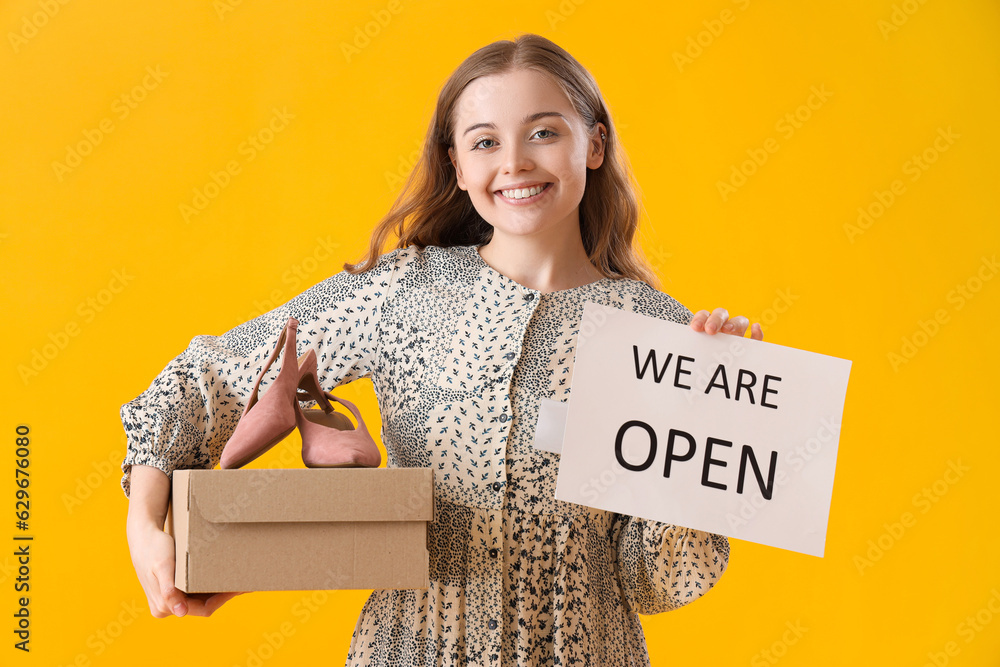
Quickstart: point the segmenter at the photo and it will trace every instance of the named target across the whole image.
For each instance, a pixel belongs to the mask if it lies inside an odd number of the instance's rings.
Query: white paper
[[[589,303],[585,305],[584,321],[596,323],[578,341],[572,388],[560,460],[556,495],[558,499],[647,519],[685,526],[818,556],[824,553],[843,407],[851,361],[750,339],[694,332],[687,326]],[[671,429],[675,433],[668,477],[666,465]],[[692,448],[684,433],[694,440],[694,452],[689,460],[680,460]],[[725,372],[730,399],[723,390],[720,372]],[[710,458],[706,456],[710,437],[713,441]],[[648,353],[655,351],[656,371]],[[744,381],[736,401],[737,381]],[[677,374],[678,357],[686,357]],[[614,445],[621,432],[619,453]],[[755,476],[754,461],[762,478]],[[716,387],[709,387],[714,374]]]
[[[538,419],[536,424],[534,446],[537,449],[557,454],[561,452],[565,426],[568,410],[568,402],[563,402],[542,398],[540,402]]]

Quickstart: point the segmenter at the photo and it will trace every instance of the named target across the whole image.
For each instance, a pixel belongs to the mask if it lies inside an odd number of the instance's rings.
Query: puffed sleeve
[[[326,390],[371,374],[375,362],[382,305],[392,285],[404,252],[398,249],[381,256],[372,270],[357,274],[341,272],[316,285],[282,305],[218,336],[197,335],[183,352],[169,362],[142,394],[122,406],[120,414],[127,437],[127,450],[122,465],[122,489],[129,495],[131,465],[138,464],[153,466],[171,476],[174,469],[211,468],[218,463],[223,448],[236,427],[257,378],[262,371],[289,317],[299,320],[297,340],[299,355],[311,347],[316,350],[320,383]],[[280,357],[261,384],[261,391],[275,378],[283,361]]]
[[[729,557],[729,544],[726,536],[618,514],[615,519],[613,540],[617,546],[620,579],[625,602],[632,611],[642,614],[654,614],[678,608],[701,597],[717,583],[726,569]]]

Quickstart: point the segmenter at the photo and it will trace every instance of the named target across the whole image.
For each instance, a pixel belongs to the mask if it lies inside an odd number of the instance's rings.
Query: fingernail
[[[186,609],[184,603],[177,603],[173,608],[174,614],[179,617],[183,617],[186,613]]]
[[[728,322],[721,328],[725,331],[731,331],[735,328],[734,327],[733,323],[729,322]]]

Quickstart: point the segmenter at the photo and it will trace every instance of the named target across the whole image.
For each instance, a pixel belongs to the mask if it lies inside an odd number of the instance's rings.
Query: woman
[[[389,466],[429,466],[435,469],[435,520],[429,527],[430,589],[373,591],[355,628],[348,664],[553,664],[631,665],[649,663],[637,613],[656,613],[687,604],[710,590],[729,562],[726,537],[565,503],[553,497],[559,457],[532,446],[540,399],[567,400],[583,303],[592,301],[683,323],[698,331],[743,336],[750,322],[720,309],[695,314],[649,285],[655,279],[632,246],[639,209],[606,105],[591,75],[564,50],[544,38],[529,35],[488,45],[468,57],[443,86],[419,164],[392,209],[374,231],[367,257],[280,307],[218,337],[201,336],[165,368],[145,393],[121,408],[129,443],[122,484],[130,499],[128,534],[134,564],[154,615],[210,614],[234,594],[186,596],[172,587],[173,542],[162,530],[170,472],[181,467],[213,467],[287,318],[300,320],[299,347],[317,351],[321,384],[328,388],[370,375],[378,397]],[[398,237],[395,250],[381,254],[392,233]],[[763,339],[759,325],[753,325],[752,338]]]

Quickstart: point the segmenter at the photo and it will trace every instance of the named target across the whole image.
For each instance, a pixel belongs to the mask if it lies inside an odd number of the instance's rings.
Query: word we
[[[757,380],[756,374],[746,369],[738,369],[735,391],[735,397],[731,396],[725,364],[719,363],[703,393],[708,394],[714,389],[721,389],[724,393],[725,398],[740,401],[741,391],[745,391],[750,403],[755,404],[753,388]],[[657,369],[656,352],[651,348],[640,370],[639,354],[638,347],[633,344],[636,378],[642,380],[650,364],[652,364],[653,381],[659,384],[665,375],[674,353],[668,353],[663,365]],[[693,357],[678,355],[676,359],[673,386],[690,391],[693,387],[681,383],[680,375],[691,375],[691,371],[684,368],[682,363],[696,361]],[[764,375],[760,393],[760,406],[777,409],[778,405],[767,403],[767,394],[777,394],[777,390],[769,387],[770,382],[778,382],[782,378],[772,375]]]

